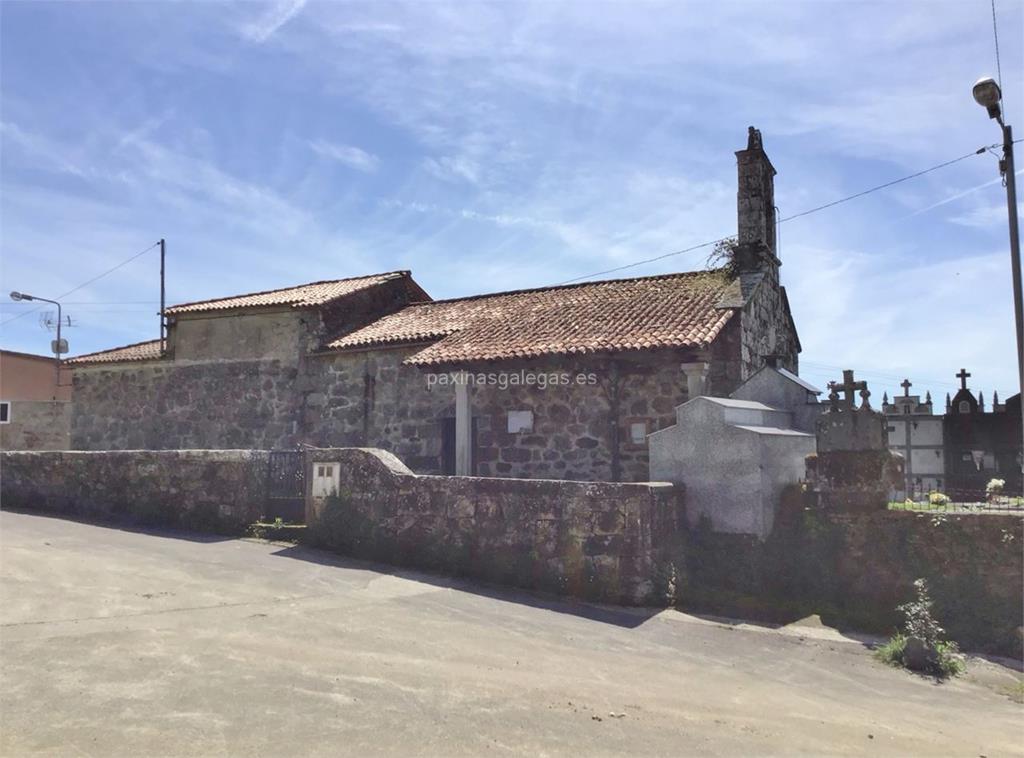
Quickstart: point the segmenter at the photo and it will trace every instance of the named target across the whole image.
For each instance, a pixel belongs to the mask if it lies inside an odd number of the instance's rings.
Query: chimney
[[[738,213],[737,261],[741,271],[763,270],[772,264],[781,265],[776,255],[776,236],[775,232],[776,216],[774,204],[774,177],[776,172],[764,150],[760,131],[751,126],[748,129],[748,143],[746,149],[736,152],[738,171],[737,209]]]

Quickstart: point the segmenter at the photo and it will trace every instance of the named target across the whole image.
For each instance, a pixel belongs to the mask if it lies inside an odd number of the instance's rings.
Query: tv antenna
[[[40,313],[39,318],[39,323],[40,327],[48,331],[56,331],[58,318],[56,313],[52,311],[45,311]],[[69,314],[63,314],[60,325],[62,329],[67,328],[74,327],[78,325]]]

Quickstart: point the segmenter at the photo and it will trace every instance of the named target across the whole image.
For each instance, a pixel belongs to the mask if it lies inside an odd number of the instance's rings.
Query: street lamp
[[[1003,140],[1003,157],[1000,162],[1000,171],[1005,181],[1008,207],[1011,262],[1016,328],[1017,353],[1019,380],[1022,401],[1024,398],[1024,305],[1022,299],[1020,248],[1013,145],[1012,127],[1003,121],[1001,106],[1002,95],[999,85],[990,77],[984,77],[974,84],[972,92],[975,101],[986,109],[990,119],[995,119],[1001,128]],[[1022,441],[1024,441],[1024,413],[1022,413]],[[1022,469],[1022,486],[1024,486],[1024,469]]]
[[[60,356],[62,351],[66,353],[66,348],[62,342],[61,337],[61,332],[62,310],[61,304],[57,301],[16,291],[12,291],[10,294],[11,299],[16,302],[27,301],[39,301],[53,304],[57,306],[58,314],[57,322],[56,339],[54,346],[56,379],[54,391],[54,396],[56,399],[56,391],[60,384],[60,367],[61,361]]]

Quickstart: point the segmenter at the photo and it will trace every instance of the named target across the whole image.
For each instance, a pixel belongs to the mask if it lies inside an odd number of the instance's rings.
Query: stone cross
[[[909,397],[909,391],[912,384],[907,377],[900,385],[904,390],[904,397]]]
[[[859,390],[865,405],[868,401],[869,394],[866,381],[854,381],[854,370],[843,370],[843,383],[829,382],[830,396],[833,407],[836,407],[838,399],[838,392],[844,393],[843,403],[848,408],[854,408],[855,404],[855,398],[854,393]]]
[[[967,384],[966,380],[973,375],[967,371],[962,367],[960,371],[956,376],[961,380],[962,389],[967,389]]]

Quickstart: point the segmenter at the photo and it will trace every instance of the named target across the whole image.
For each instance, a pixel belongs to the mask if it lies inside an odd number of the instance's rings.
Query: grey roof
[[[718,397],[700,396],[700,399],[704,400],[726,407],[738,408],[752,410],[771,411],[778,412],[778,409],[766,405],[761,402]]]
[[[814,435],[804,432],[796,430],[776,427],[761,426],[743,425],[738,424],[733,427],[758,434],[780,436],[813,437]]]
[[[782,375],[799,385],[808,391],[818,395],[822,394],[822,391],[804,380],[797,375],[784,368],[780,367],[775,369],[777,371]]]

